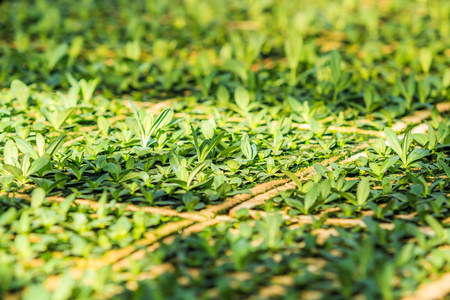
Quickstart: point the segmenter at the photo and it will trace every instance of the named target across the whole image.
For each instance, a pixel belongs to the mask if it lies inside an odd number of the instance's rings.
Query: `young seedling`
[[[4,164],[3,169],[14,176],[20,183],[25,184],[29,181],[29,177],[39,171],[50,163],[50,157],[47,155],[42,156],[30,163],[30,154],[24,154],[20,161],[16,161],[17,163],[16,165]]]
[[[166,125],[172,120],[173,116],[173,112],[170,108],[166,109],[159,115],[157,119],[153,123],[153,114],[145,112],[145,110],[141,109],[139,111],[133,102],[129,101],[129,103],[133,110],[136,122],[137,122],[138,132],[140,132],[141,138],[141,147],[146,148],[157,141],[151,139],[152,135],[157,134],[155,133]]]
[[[241,149],[244,155],[247,159],[249,161],[251,161],[256,157],[257,153],[257,148],[255,144],[250,142],[249,141],[247,136],[245,135],[242,140],[241,143]]]
[[[413,134],[413,138],[420,144],[428,149],[428,150],[433,151],[435,148],[437,144],[438,140],[438,138],[434,129],[431,125],[428,125],[428,129],[427,134],[423,134],[419,133],[417,134]]]
[[[210,177],[204,180],[193,185],[192,183],[196,177],[202,170],[206,168],[210,165],[210,161],[206,161],[199,164],[193,169],[189,172],[184,165],[177,165],[179,166],[173,165],[172,167],[175,174],[176,178],[167,180],[168,182],[172,182],[176,184],[187,191],[201,186],[205,184],[210,181]]]
[[[285,139],[283,136],[283,135],[280,130],[276,130],[276,132],[274,135],[274,139],[272,143],[269,143],[269,142],[265,140],[260,140],[270,149],[272,150],[275,155],[279,155],[283,146]]]
[[[47,120],[55,130],[59,130],[62,126],[71,116],[73,114],[77,111],[77,108],[73,107],[69,108],[64,108],[60,110],[49,111],[46,107],[42,106],[41,106],[40,110]]]
[[[200,145],[199,143],[197,134],[195,129],[191,126],[193,137],[194,146],[197,154],[197,158],[200,163],[205,161],[209,155],[214,155],[214,152],[217,146],[225,135],[225,131],[220,133],[213,139],[214,134],[214,130],[211,122],[203,123],[202,128],[202,133],[206,138]]]
[[[387,159],[380,165],[376,163],[372,162],[369,163],[370,170],[369,168],[362,167],[360,168],[364,170],[374,177],[379,180],[382,180],[383,178],[386,174],[389,168],[390,168],[396,164],[396,162],[401,158],[398,156],[394,156]]]
[[[331,80],[334,87],[333,97],[332,99],[333,103],[336,102],[339,94],[346,89],[351,82],[351,77],[349,73],[343,73],[341,67],[341,57],[338,51],[333,51],[330,57],[328,62],[331,73]]]
[[[238,107],[234,109],[243,117],[247,120],[249,124],[252,129],[256,129],[267,113],[265,108],[258,112],[250,112],[259,105],[256,102],[250,103],[250,94],[246,89],[239,85],[235,92],[235,101],[237,106]]]
[[[296,183],[299,195],[303,196],[303,201],[293,198],[289,197],[286,192],[279,192],[283,199],[288,205],[297,209],[301,212],[306,215],[310,213],[311,211],[318,203],[316,203],[318,199],[322,193],[322,188],[319,188],[319,185],[312,182],[313,181],[307,181],[304,185],[296,175],[286,170],[281,171],[292,180]],[[327,189],[328,185],[324,183],[323,188]],[[325,189],[322,194],[328,194]],[[329,187],[331,190],[331,185]]]
[[[89,103],[97,86],[100,82],[100,78],[97,78],[87,81],[84,79],[82,79],[79,81],[79,85],[81,90],[82,98],[84,103]]]
[[[412,143],[413,138],[412,137],[411,128],[408,128],[405,134],[401,145],[396,133],[390,128],[385,128],[384,132],[389,145],[400,158],[403,164],[403,167],[406,169],[411,165],[421,159],[428,155],[429,155],[429,151],[425,149],[416,148],[409,152],[409,149]]]

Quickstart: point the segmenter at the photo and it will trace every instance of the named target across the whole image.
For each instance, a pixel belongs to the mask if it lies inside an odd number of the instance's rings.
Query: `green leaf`
[[[31,197],[31,207],[36,208],[40,207],[44,203],[46,195],[46,193],[44,189],[40,187],[39,187],[33,190]]]
[[[8,164],[4,164],[3,167],[6,171],[13,175],[20,180],[23,176],[23,171],[20,169],[14,166]]]
[[[338,51],[337,52],[336,50],[331,53],[329,61],[330,68],[331,70],[332,80],[335,86],[338,85],[339,81],[340,81],[342,72],[341,69],[341,57]]]
[[[390,147],[401,157],[403,156],[402,147],[401,147],[396,133],[390,128],[387,128],[387,126],[384,130],[385,135]]]
[[[239,108],[245,112],[249,111],[248,110],[250,99],[249,94],[247,90],[241,86],[240,86],[236,89],[235,94],[235,101]]]
[[[247,138],[244,138],[241,142],[241,150],[248,160],[252,160],[256,157],[257,153],[256,145],[254,143],[250,143]]]
[[[87,103],[90,101],[95,90],[100,81],[100,78],[96,78],[88,81],[87,81],[84,79],[80,80],[79,85],[81,89],[82,97],[84,102]]]
[[[443,159],[438,159],[438,162],[439,164],[442,168],[446,174],[449,179],[450,177],[450,166],[449,166],[445,163]]]
[[[58,130],[63,124],[63,123],[78,109],[73,107],[71,108],[67,108],[59,112],[58,111],[57,117],[55,130],[56,129]]]
[[[293,173],[286,170],[281,170],[282,174],[283,173],[291,179],[297,186],[299,190],[302,190],[302,184],[298,177]]]
[[[230,98],[230,95],[226,87],[222,85],[220,85],[217,90],[217,99],[219,103],[219,104],[224,105],[228,103]]]
[[[435,232],[437,237],[440,238],[445,238],[447,237],[447,233],[444,228],[440,223],[440,222],[436,220],[433,216],[429,215],[425,215],[425,220]]]
[[[45,140],[43,136],[39,133],[37,133],[36,136],[36,143],[38,150],[38,152],[39,156],[43,156],[45,153]]]
[[[33,253],[31,249],[29,238],[26,234],[20,234],[15,237],[14,242],[15,249],[16,249],[18,253],[22,258],[27,259],[31,257]]]
[[[225,132],[222,132],[217,135],[205,149],[202,154],[203,156],[203,160],[206,159],[206,158],[216,147],[218,145],[225,134]]]
[[[406,161],[407,154],[412,143],[413,137],[412,139],[411,127],[407,127],[409,128],[406,131],[406,132],[402,141],[402,156],[401,155],[402,161]]]
[[[327,178],[320,183],[319,188],[321,199],[326,199],[328,196],[331,190],[332,180],[331,178]]]
[[[30,96],[30,89],[26,84],[19,80],[16,79],[12,81],[11,86],[11,91],[22,107],[26,108],[27,107],[27,103]]]
[[[305,213],[305,209],[304,205],[300,200],[291,198],[286,196],[282,197],[284,201],[285,201],[288,206],[295,208],[300,211],[300,212]],[[283,193],[279,193],[282,195],[283,195]]]
[[[226,70],[229,70],[239,77],[244,82],[246,82],[248,78],[248,76],[245,67],[243,63],[237,60],[233,59],[234,60],[228,60],[225,66]]]
[[[233,145],[222,150],[218,155],[218,157],[227,157],[233,152],[239,149],[240,148],[240,144],[238,143],[234,145]]]
[[[369,163],[369,166],[371,170],[377,177],[381,175],[382,174],[381,169],[382,168],[378,165],[374,163]],[[397,158],[399,157],[397,156],[396,156]]]
[[[413,136],[414,140],[420,144],[420,145],[425,146],[429,140],[429,136],[425,134],[419,133],[415,134],[413,134]]]
[[[366,84],[364,88],[363,97],[364,102],[366,107],[367,112],[370,112],[373,104],[374,94],[370,85],[368,84]]]
[[[100,131],[105,135],[107,135],[109,132],[111,126],[109,121],[104,117],[103,116],[99,116],[98,121],[98,126]]]
[[[142,138],[144,138],[145,134],[143,127],[141,123],[141,122],[138,110],[134,103],[130,100],[128,102],[132,108],[135,118],[137,122],[138,127],[141,134]],[[145,147],[144,144],[143,147]]]
[[[429,124],[428,127],[428,148],[429,150],[433,150],[435,147],[437,143],[437,140],[436,133],[433,127]]]
[[[15,161],[17,161],[18,157],[18,150],[16,146],[12,140],[8,139],[4,147],[4,160],[5,164],[14,165],[15,165]]]
[[[28,142],[17,137],[14,137],[14,141],[15,140],[20,151],[21,151],[25,154],[28,153],[33,159],[37,159],[39,156],[39,154],[37,152]]]
[[[359,206],[360,206],[364,205],[368,198],[370,193],[370,185],[369,178],[367,177],[365,177],[360,180],[360,181],[357,188],[357,202]]]
[[[114,163],[107,163],[103,166],[103,170],[111,174],[113,174],[118,175],[121,171],[122,170],[120,166]]]
[[[76,286],[76,282],[72,277],[68,270],[60,277],[61,279],[57,287],[53,293],[52,298],[52,299],[57,300],[67,300],[72,298],[72,291],[75,286]]]
[[[315,183],[311,188],[306,194],[305,197],[304,208],[305,206],[305,214],[308,214],[313,206],[317,200],[320,194],[319,184]]]
[[[99,200],[98,203],[99,203],[98,207],[97,212],[100,218],[101,218],[105,217],[106,213],[106,207],[107,195],[107,191],[108,190],[104,189],[102,195]]]
[[[68,45],[65,43],[63,43],[50,51],[49,53],[48,51],[48,68],[49,70],[53,70],[53,69],[59,61],[66,53],[68,49]]]
[[[313,167],[318,173],[327,178],[328,178],[328,174],[330,173],[330,170],[329,170],[324,166],[320,164],[314,164]]]
[[[201,125],[201,129],[203,136],[207,139],[211,139],[214,135],[215,128],[215,124],[214,120],[210,119],[212,120],[207,120],[203,121]]]
[[[419,61],[422,69],[425,74],[428,74],[430,69],[430,67],[432,62],[433,54],[430,48],[424,48],[419,51]]]
[[[118,182],[124,182],[132,179],[135,178],[139,177],[139,173],[137,172],[131,172],[126,174],[119,178]]]
[[[14,207],[10,207],[7,211],[2,213],[0,216],[0,227],[10,224],[16,219],[17,211]]]
[[[191,125],[190,125],[193,137],[194,146],[196,150],[198,158],[199,160],[201,155],[201,150],[199,145],[198,140],[197,134],[194,128],[191,123]]]
[[[172,119],[174,114],[173,113],[172,109],[168,108],[169,109],[166,109],[161,113],[153,124],[153,125],[149,134],[150,137],[153,133],[155,133],[160,129],[169,123]]]
[[[45,155],[40,157],[34,161],[33,162],[30,167],[24,175],[26,177],[27,177],[37,172],[49,163],[50,163],[50,157],[47,155]]]
[[[424,149],[417,148],[415,149],[409,153],[406,164],[409,165],[429,155],[430,153],[428,150]]]
[[[63,146],[67,136],[65,135],[63,135],[56,138],[50,143],[45,151],[45,154],[47,154],[51,157],[53,157],[62,146]]]
[[[385,160],[381,166],[380,173],[386,173],[387,170],[394,165],[399,160],[399,156],[394,156]]]

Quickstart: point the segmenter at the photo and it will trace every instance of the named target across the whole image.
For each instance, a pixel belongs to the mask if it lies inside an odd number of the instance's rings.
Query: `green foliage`
[[[447,1],[388,1],[368,6],[367,1],[271,1],[255,0],[117,1],[19,0],[0,3],[0,228],[0,299],[245,299],[249,298],[398,299],[411,294],[419,285],[448,272],[450,163],[448,152],[450,146],[448,36],[450,6]]]
[[[136,122],[138,130],[133,127],[134,132],[139,131],[141,138],[141,144],[142,148],[146,148],[156,141],[154,140],[152,141],[150,140],[153,134],[157,134],[158,131],[170,122],[173,116],[173,113],[171,109],[167,109],[162,112],[154,122],[153,119],[153,114],[145,112],[146,111],[142,109],[138,111],[137,107],[135,106],[133,102],[129,101],[129,103],[132,108]]]
[[[402,144],[401,144],[396,134],[393,130],[389,128],[385,128],[384,133],[385,131],[386,138],[388,142],[390,147],[394,150],[394,152],[398,154],[402,162],[405,169],[417,161],[428,155],[429,155],[429,151],[425,149],[420,149],[416,148],[409,152],[409,147],[410,149],[413,139],[411,129],[407,130],[402,140]]]

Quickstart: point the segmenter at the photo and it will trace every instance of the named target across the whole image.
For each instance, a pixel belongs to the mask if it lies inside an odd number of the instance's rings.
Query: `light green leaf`
[[[14,141],[15,140],[20,151],[25,154],[28,153],[33,159],[37,159],[39,156],[39,154],[37,152],[28,142],[17,137],[14,137]]]
[[[381,168],[380,173],[384,173],[391,167],[399,160],[399,156],[394,156],[385,160],[381,166]]]
[[[433,56],[432,52],[430,48],[424,48],[419,51],[419,59],[421,67],[424,73],[427,74],[429,73],[430,68],[432,61]]]
[[[201,129],[203,136],[207,139],[211,139],[214,135],[215,128],[215,124],[214,120],[204,120],[201,125]]]
[[[286,170],[281,170],[281,172],[282,172],[292,180],[297,186],[299,190],[302,190],[302,184],[298,177],[293,173]]]
[[[45,155],[40,157],[34,161],[33,162],[30,167],[24,175],[26,177],[27,177],[37,172],[49,163],[50,163],[50,157],[47,155]]]
[[[167,108],[169,109],[166,109],[161,113],[153,124],[153,125],[149,134],[150,136],[154,133],[155,133],[160,129],[169,123],[172,119],[174,114],[172,110],[173,109]]]
[[[308,214],[313,206],[317,200],[320,194],[319,184],[315,183],[311,188],[306,194],[305,197],[304,208],[305,206],[305,214]]]
[[[390,147],[391,147],[401,158],[403,153],[402,151],[402,147],[401,147],[396,133],[390,128],[387,128],[387,126],[384,130],[385,135]]]
[[[217,99],[219,104],[224,105],[228,103],[230,98],[230,95],[226,87],[222,85],[220,85],[217,90]]]
[[[13,175],[20,180],[23,176],[23,171],[20,169],[14,166],[8,164],[4,164],[3,167],[6,171]]]
[[[49,70],[53,70],[53,69],[62,57],[66,54],[68,49],[68,45],[65,43],[64,43],[54,48],[50,53],[49,51],[47,55],[48,57],[48,68]]]
[[[4,147],[4,160],[5,164],[14,165],[15,165],[14,161],[17,161],[18,157],[18,150],[16,146],[12,140],[10,138],[6,143]]]
[[[370,193],[370,185],[369,178],[367,177],[365,177],[360,180],[360,181],[357,188],[357,202],[359,206],[360,206],[364,205],[368,198]]]
[[[59,112],[58,111],[57,118],[55,125],[55,129],[59,130],[58,129],[63,125],[63,123],[78,109],[73,107],[71,108],[67,108]]]
[[[428,127],[428,148],[429,150],[433,150],[435,147],[437,143],[437,140],[436,133],[433,127],[429,124]]]
[[[47,154],[51,157],[62,147],[63,147],[65,141],[67,136],[65,135],[63,135],[56,138],[50,143],[45,151],[45,154]]]
[[[38,150],[38,152],[39,156],[43,156],[45,153],[45,140],[43,136],[39,133],[37,133],[36,136],[36,142]]]
[[[240,86],[236,89],[235,94],[235,101],[239,108],[245,112],[249,111],[248,110],[250,99],[249,94],[247,90],[241,86]]]
[[[425,157],[431,153],[428,150],[424,149],[416,148],[408,155],[406,164],[409,165]]]
[[[402,156],[401,157],[404,162],[406,159],[407,154],[412,143],[413,137],[412,139],[411,127],[409,127],[406,131],[406,132],[402,141]]]
[[[44,202],[45,201],[46,193],[44,189],[40,187],[33,189],[33,191],[31,197],[31,207],[36,208],[40,207]]]
[[[26,84],[19,80],[16,79],[12,81],[11,86],[11,91],[22,107],[26,108],[27,107],[27,103],[30,95],[30,89]]]

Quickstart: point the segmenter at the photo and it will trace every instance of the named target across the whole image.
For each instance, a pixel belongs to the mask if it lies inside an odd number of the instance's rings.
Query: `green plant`
[[[294,30],[289,33],[284,45],[284,49],[287,59],[290,70],[290,77],[289,84],[292,86],[296,85],[297,69],[300,60],[300,56],[303,43],[303,38]]]
[[[331,81],[334,88],[332,100],[334,102],[336,102],[339,94],[347,88],[350,83],[351,79],[350,74],[342,72],[341,63],[341,57],[338,51],[333,51],[330,56],[328,63],[331,74]]]
[[[396,133],[390,128],[385,128],[384,133],[385,131],[386,138],[388,142],[390,147],[397,153],[401,160],[405,169],[417,161],[430,154],[428,150],[416,148],[411,151],[408,150],[411,146],[413,138],[412,136],[411,129],[408,129],[405,134],[401,145]]]
[[[153,114],[145,112],[143,109],[139,110],[137,108],[130,100],[129,103],[132,108],[137,124],[137,130],[140,134],[141,138],[141,147],[144,148],[148,147],[156,141],[151,139],[152,135],[157,133],[159,130],[169,123],[173,117],[173,110],[169,109],[164,110],[157,118],[154,122],[153,118]]]
[[[249,141],[247,136],[244,136],[242,140],[241,141],[241,150],[247,159],[248,160],[252,161],[256,156],[257,154],[257,149],[255,144]]]
[[[193,137],[193,141],[195,149],[197,154],[197,158],[200,163],[202,163],[206,160],[209,155],[214,155],[217,146],[223,138],[225,134],[224,132],[219,133],[214,139],[212,139],[214,135],[214,131],[213,127],[210,122],[206,123],[203,123],[202,132],[206,139],[200,144],[199,143],[198,137],[196,132],[192,125],[191,126]]]
[[[412,106],[413,97],[415,92],[416,82],[415,84],[414,74],[410,74],[408,78],[406,85],[402,82],[400,77],[397,77],[396,80],[397,87],[400,91],[401,95],[403,96],[406,103],[406,110],[410,110]]]
[[[442,38],[448,36],[450,7],[447,1],[392,1],[375,5],[361,1],[186,0],[182,1],[14,1],[0,1],[0,90],[0,299],[124,299],[145,298],[158,299],[334,298],[394,299],[413,296],[417,287],[448,272],[448,196],[450,192],[450,143],[448,42]],[[406,125],[418,125],[412,132]]]

